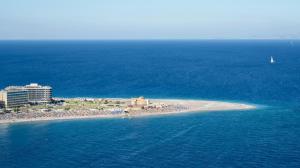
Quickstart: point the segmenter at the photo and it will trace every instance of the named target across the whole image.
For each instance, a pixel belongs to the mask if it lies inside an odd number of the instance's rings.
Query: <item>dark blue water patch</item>
[[[298,103],[300,99],[300,90],[299,86],[300,80],[299,65],[300,42],[296,41],[292,44],[288,41],[1,41],[0,45],[1,71],[0,88],[8,85],[25,84],[31,82],[37,82],[53,86],[55,96],[68,97],[129,97],[142,95],[154,98],[198,98],[224,100],[237,100],[271,104],[286,103]],[[269,64],[271,55],[276,59],[276,64]]]
[[[108,167],[223,167],[296,167],[300,165],[299,127],[299,115],[298,111],[279,109],[275,110],[263,109],[265,110],[197,113],[168,116],[147,117],[127,119],[118,119],[62,121],[43,122],[32,124],[23,123],[1,126],[1,154],[0,162],[3,167]]]
[[[32,82],[53,86],[54,96],[71,97],[124,97],[143,96],[155,98],[212,99],[262,104],[263,108],[247,111],[234,111],[178,114],[169,116],[157,116],[126,119],[102,119],[63,121],[54,121],[0,125],[0,166],[4,168],[22,167],[26,168],[47,167],[174,167],[300,167],[300,161],[300,121],[300,63],[300,41],[278,41],[213,41],[0,41],[0,88],[10,85],[22,85]],[[276,64],[269,64],[271,55],[276,59]]]

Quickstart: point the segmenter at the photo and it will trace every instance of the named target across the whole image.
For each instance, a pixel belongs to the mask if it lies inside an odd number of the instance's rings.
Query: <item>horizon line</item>
[[[295,40],[296,41],[300,40],[300,38],[202,38],[204,39],[198,38],[200,39],[189,38],[183,39],[185,38],[152,38],[154,39],[148,38],[132,38],[108,39],[65,39],[56,39],[47,38],[43,39],[0,39],[0,41],[196,41],[213,40],[211,41],[217,40],[221,41],[230,40],[234,41],[237,40],[251,40],[264,41],[268,40],[285,41],[291,41]]]

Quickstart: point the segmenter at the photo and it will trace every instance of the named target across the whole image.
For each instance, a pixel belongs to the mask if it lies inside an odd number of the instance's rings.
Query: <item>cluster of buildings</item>
[[[52,100],[52,88],[49,86],[43,86],[39,85],[36,83],[31,83],[31,84],[23,86],[10,86],[0,91],[0,108],[11,109],[20,107],[31,104],[46,104],[51,102]]]
[[[129,103],[127,107],[124,111],[125,113],[129,113],[129,111],[133,111],[148,110],[158,110],[163,109],[167,107],[168,107],[168,105],[161,103],[155,102],[157,103],[153,102],[149,102],[151,101],[148,99],[143,98],[145,97],[139,97],[137,98],[132,98],[130,104]]]
[[[148,106],[149,104],[149,100],[144,98],[145,97],[140,96],[142,97],[134,98],[132,98],[131,101],[131,105],[134,106]]]
[[[125,113],[129,112],[127,111],[138,110],[145,109],[146,106],[147,108],[150,104],[150,101],[149,100],[144,98],[145,97],[139,97],[137,98],[132,98],[130,103],[126,109],[125,108]]]

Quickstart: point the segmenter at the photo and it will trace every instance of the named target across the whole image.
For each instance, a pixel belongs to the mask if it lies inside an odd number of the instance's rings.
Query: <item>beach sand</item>
[[[158,103],[166,105],[185,107],[185,108],[174,109],[170,109],[153,111],[148,111],[144,110],[133,112],[128,115],[122,114],[97,114],[89,115],[85,114],[67,115],[66,116],[62,115],[58,117],[48,117],[23,118],[0,120],[0,124],[10,123],[25,122],[43,121],[56,120],[73,120],[82,119],[105,118],[113,118],[136,117],[148,116],[159,115],[168,115],[181,113],[194,112],[206,112],[221,111],[244,110],[248,110],[255,109],[257,106],[247,104],[239,103],[233,103],[220,101],[192,100],[169,99],[150,99],[150,101],[154,103]],[[129,100],[127,99],[118,99],[121,100]]]

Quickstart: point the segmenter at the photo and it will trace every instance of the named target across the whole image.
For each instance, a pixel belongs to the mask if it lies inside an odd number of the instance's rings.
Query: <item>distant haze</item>
[[[106,0],[49,0],[45,1],[37,0],[0,0],[0,40],[7,39],[300,39],[300,0],[204,0]]]

